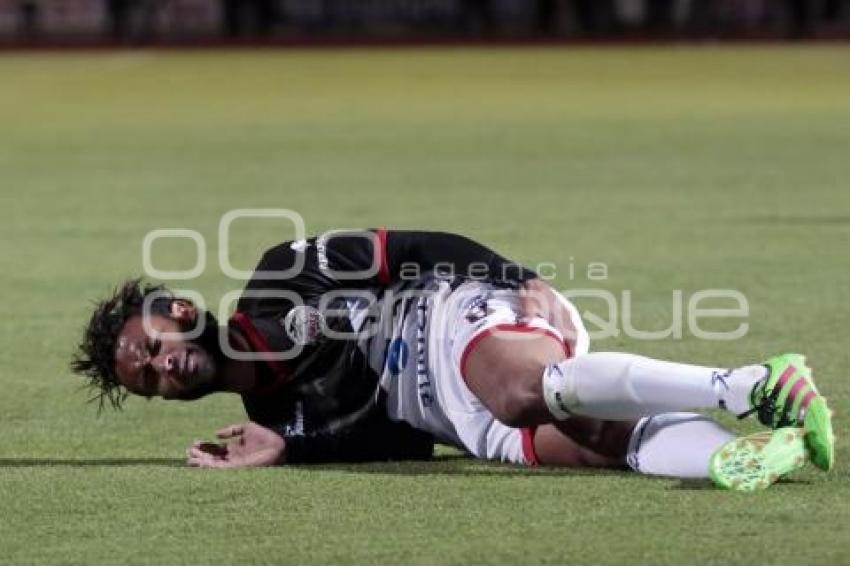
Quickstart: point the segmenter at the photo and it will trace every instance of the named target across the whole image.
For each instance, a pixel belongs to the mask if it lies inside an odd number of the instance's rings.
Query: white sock
[[[749,396],[753,386],[768,375],[765,367],[759,365],[730,370],[660,361],[636,355],[620,353],[590,353],[547,366],[542,379],[544,398],[551,413],[560,420],[572,414],[610,420],[628,420],[662,413],[703,408],[725,408],[739,415],[749,409]]]
[[[735,436],[710,418],[695,413],[668,413],[642,419],[637,424],[630,439],[626,462],[634,471],[644,474],[670,476],[682,478],[708,478],[709,460],[716,450]]]

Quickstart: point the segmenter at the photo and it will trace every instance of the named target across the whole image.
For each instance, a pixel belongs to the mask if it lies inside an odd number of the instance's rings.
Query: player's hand
[[[251,422],[228,426],[216,433],[217,438],[224,442],[214,443],[195,441],[187,451],[187,466],[203,468],[235,468],[269,466],[284,463],[285,443],[283,438],[272,430]]]
[[[557,296],[555,291],[544,281],[540,279],[532,279],[522,284],[520,291],[520,323],[527,323],[532,319],[538,317],[545,320],[562,334],[566,342],[576,341],[576,330],[569,311]]]

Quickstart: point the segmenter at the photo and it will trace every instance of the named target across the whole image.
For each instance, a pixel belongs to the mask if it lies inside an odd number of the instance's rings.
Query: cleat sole
[[[804,437],[804,429],[797,427],[784,427],[771,432],[767,431],[735,439],[720,447],[711,458],[709,466],[709,476],[716,485],[725,489],[748,492],[760,491],[804,466],[809,458],[808,450]]]

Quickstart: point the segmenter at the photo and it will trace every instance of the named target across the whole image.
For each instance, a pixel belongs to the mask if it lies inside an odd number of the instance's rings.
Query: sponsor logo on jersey
[[[293,308],[287,313],[282,322],[285,331],[295,344],[300,346],[304,346],[316,343],[319,339],[321,333],[322,323],[322,316],[320,312],[312,306],[300,305]]]
[[[329,262],[327,254],[327,238],[325,234],[316,238],[317,259],[320,271],[326,274],[329,270]]]
[[[285,436],[304,436],[305,432],[304,419],[303,403],[299,401],[295,403],[294,421],[286,424],[282,431]]]
[[[424,407],[430,407],[433,403],[433,396],[431,390],[431,384],[428,366],[426,342],[427,338],[428,314],[429,305],[427,297],[420,297],[416,307],[416,367],[418,388],[421,402]]]
[[[401,338],[395,338],[389,345],[387,349],[386,356],[385,367],[393,377],[397,376],[406,368],[409,358],[409,348],[406,341]]]
[[[467,308],[467,311],[465,315],[465,320],[472,325],[481,320],[490,314],[490,310],[488,307],[488,297],[485,295],[481,295],[474,298],[473,299]]]

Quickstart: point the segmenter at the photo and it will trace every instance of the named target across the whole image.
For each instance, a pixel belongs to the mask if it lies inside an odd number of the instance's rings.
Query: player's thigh
[[[476,342],[465,358],[462,368],[462,375],[471,392],[501,421],[513,426],[525,426],[550,421],[551,417],[543,399],[542,388],[542,376],[546,365],[565,359],[563,344],[551,335],[540,333],[512,331],[501,331],[489,334]]]

